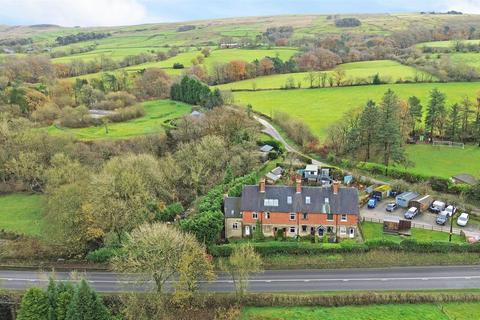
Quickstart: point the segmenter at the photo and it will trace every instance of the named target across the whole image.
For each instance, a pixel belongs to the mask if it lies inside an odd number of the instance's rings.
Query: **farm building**
[[[398,206],[406,208],[409,206],[410,201],[418,197],[418,194],[414,192],[404,192],[396,197],[396,202]]]

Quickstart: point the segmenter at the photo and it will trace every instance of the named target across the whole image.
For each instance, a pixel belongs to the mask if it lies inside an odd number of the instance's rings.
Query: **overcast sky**
[[[470,13],[480,13],[480,0],[238,0],[234,1],[230,0],[0,0],[0,24],[23,25],[46,23],[68,26],[99,26],[126,25],[156,22],[166,22],[228,17],[313,13],[368,13],[401,12],[436,11],[457,10]]]

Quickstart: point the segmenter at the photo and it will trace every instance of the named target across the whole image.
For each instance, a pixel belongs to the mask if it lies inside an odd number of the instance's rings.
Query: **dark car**
[[[386,211],[391,212],[396,211],[394,210],[398,209],[398,205],[395,203],[389,203],[388,205],[387,203],[386,210]]]
[[[440,212],[437,217],[436,219],[436,223],[440,225],[445,225],[448,220],[448,213],[444,212]]]
[[[418,208],[414,207],[412,207],[408,209],[409,210],[405,212],[404,217],[407,219],[412,219],[417,215],[419,211]]]

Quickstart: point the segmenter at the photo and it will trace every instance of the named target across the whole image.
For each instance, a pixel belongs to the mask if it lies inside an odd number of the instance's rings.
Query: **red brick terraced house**
[[[283,229],[286,236],[291,237],[314,234],[319,236],[330,235],[340,238],[354,238],[357,234],[357,226],[359,219],[359,213],[358,192],[356,188],[346,187],[341,187],[339,182],[335,182],[330,186],[302,186],[301,179],[297,179],[295,186],[268,186],[263,178],[258,185],[248,185],[243,187],[242,197],[225,197],[224,207],[225,221],[225,234],[227,238],[239,238],[251,236],[256,227],[258,221],[260,221],[265,236],[273,237],[279,229]]]

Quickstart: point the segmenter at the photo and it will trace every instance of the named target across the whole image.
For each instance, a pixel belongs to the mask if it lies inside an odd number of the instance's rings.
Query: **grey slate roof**
[[[331,213],[340,214],[350,214],[359,215],[358,194],[357,189],[353,188],[339,188],[339,193],[334,195],[331,187],[314,187],[302,186],[302,192],[297,195],[295,187],[285,186],[266,186],[265,193],[259,193],[259,186],[253,185],[243,187],[241,202],[241,211],[250,211],[263,212],[267,211],[284,212],[296,212],[325,213],[325,199],[328,198]],[[278,199],[278,206],[264,206],[264,199]],[[292,204],[287,203],[288,196],[292,197]],[[310,204],[306,204],[306,197],[310,197]]]
[[[241,216],[241,198],[239,197],[226,197],[224,200],[224,213],[226,218],[240,218]]]
[[[261,153],[262,152],[269,152],[273,150],[274,149],[273,146],[266,144],[264,145],[260,148]]]

